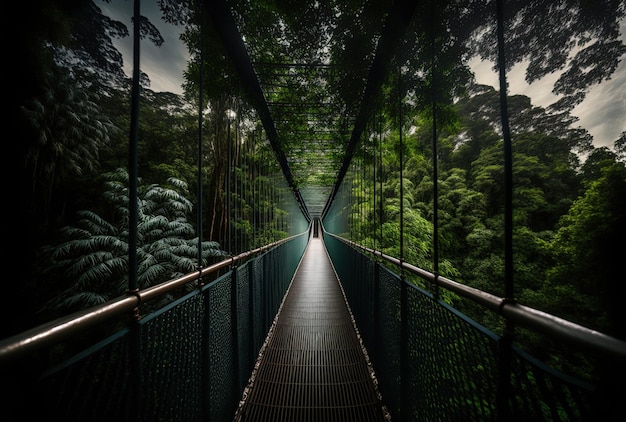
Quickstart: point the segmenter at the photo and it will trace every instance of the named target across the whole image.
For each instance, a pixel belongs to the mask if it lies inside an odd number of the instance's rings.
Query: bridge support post
[[[231,309],[231,330],[233,350],[232,352],[234,357],[233,361],[234,369],[234,376],[235,382],[233,382],[233,391],[234,397],[240,396],[243,389],[244,385],[241,381],[240,366],[240,362],[238,326],[238,279],[237,275],[238,269],[237,265],[231,268],[231,301],[230,305]]]
[[[513,338],[512,329],[509,322],[506,327],[505,332],[498,342],[498,376],[496,398],[496,402],[497,420],[502,422],[511,420],[511,410],[509,402],[512,394],[511,377],[512,342]]]
[[[408,309],[408,287],[404,276],[401,276],[401,306],[400,313],[401,323],[400,348],[401,388],[401,408],[400,412],[402,421],[411,421],[410,408],[410,389],[408,372],[409,370],[409,353],[408,340],[409,336],[408,321],[409,310]]]
[[[374,266],[374,281],[373,304],[373,339],[378,339],[381,333],[380,318],[380,268],[381,264],[375,261]],[[375,347],[373,351],[373,361],[378,361],[378,359],[381,355],[380,342],[374,340]]]
[[[211,410],[211,381],[210,346],[210,332],[211,328],[210,305],[210,289],[207,289],[202,292],[203,307],[202,330],[201,357],[201,399],[201,407],[202,420],[210,420]]]
[[[260,347],[257,348],[255,333],[255,323],[256,319],[254,313],[256,308],[255,305],[254,286],[255,282],[254,260],[250,260],[247,265],[248,271],[248,294],[249,298],[248,309],[249,338],[249,355],[251,358],[250,364],[253,364],[256,355]]]

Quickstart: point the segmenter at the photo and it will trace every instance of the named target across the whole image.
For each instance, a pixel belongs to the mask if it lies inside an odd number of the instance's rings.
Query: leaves
[[[626,53],[626,47],[619,38],[619,24],[626,14],[626,4],[621,0],[605,0],[589,2],[582,2],[573,0],[545,1],[524,1],[507,3],[506,8],[505,34],[506,57],[508,70],[518,63],[528,63],[525,76],[529,84],[555,72],[559,75],[552,92],[566,95],[558,102],[553,105],[558,111],[568,111],[581,102],[590,87],[611,77],[622,56]],[[495,16],[481,16],[481,9],[476,9],[474,19],[483,19],[476,31],[469,41],[470,51],[496,63],[495,32]]]
[[[48,308],[59,310],[70,310],[107,300],[122,294],[127,287],[128,267],[127,218],[117,218],[112,222],[91,211],[80,211],[76,226],[63,227],[61,234],[66,241],[43,249],[45,255],[55,263],[49,270],[62,269],[68,286],[47,304]],[[140,220],[138,226],[138,279],[140,288],[145,288],[192,271],[197,268],[198,239],[192,226],[187,220],[192,208],[190,202],[182,193],[186,192],[187,184],[180,180],[170,179],[167,183],[181,191],[154,185],[140,186]],[[126,187],[121,183],[129,179],[125,170],[118,170],[103,176],[108,189],[103,197],[109,200],[110,216],[127,216]],[[207,265],[210,258],[224,255],[216,242],[204,241],[202,245],[202,265]]]

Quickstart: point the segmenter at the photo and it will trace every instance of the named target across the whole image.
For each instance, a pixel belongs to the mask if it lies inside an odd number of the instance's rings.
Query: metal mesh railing
[[[497,377],[497,337],[447,306],[433,299],[431,295],[420,289],[408,286],[408,337],[406,343],[408,358],[410,398],[405,406],[411,414],[418,416],[429,415],[440,415],[453,420],[491,420],[495,415]]]
[[[159,421],[183,421],[207,420],[224,421],[232,419],[262,344],[307,244],[308,234],[304,233],[226,272],[218,278],[151,314],[131,323],[137,325],[123,329],[52,368],[34,364],[33,356],[27,355],[14,364],[14,370],[2,382],[5,387],[24,388],[21,395],[27,405],[29,396],[37,400],[37,406],[20,406],[19,420],[109,421],[114,420]],[[38,356],[53,356],[56,345],[41,352]]]
[[[564,421],[589,420],[606,413],[598,399],[598,387],[555,371],[443,302],[434,298],[432,294],[419,288],[334,236],[326,235],[325,242],[345,291],[377,375],[380,391],[393,419],[406,420],[499,420],[510,417],[516,420]],[[510,369],[503,369],[503,352],[511,352]]]

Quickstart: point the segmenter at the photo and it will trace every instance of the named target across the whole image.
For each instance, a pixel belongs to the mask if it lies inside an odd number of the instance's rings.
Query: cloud
[[[571,114],[579,118],[576,125],[585,128],[594,138],[594,147],[612,146],[622,132],[626,130],[626,60],[624,56],[611,79],[594,86],[588,92],[584,101],[574,108]],[[552,88],[559,75],[556,73],[550,74],[528,85],[524,78],[526,63],[518,63],[507,74],[510,95],[520,94],[530,97],[533,105],[546,107],[558,100],[560,97],[552,93]],[[498,74],[493,68],[493,64],[475,58],[468,63],[474,73],[478,83],[490,85],[499,90]],[[621,40],[626,43],[626,19],[621,26]]]
[[[530,84],[525,81],[525,71],[528,64],[523,62],[517,64],[507,73],[508,91],[508,95],[525,95],[531,98],[532,104],[537,106],[546,107],[560,98],[551,92],[553,84],[558,79],[558,74],[551,74]],[[491,62],[483,61],[478,58],[473,58],[468,64],[471,70],[474,72],[477,83],[492,86],[499,90],[499,77],[497,72]]]
[[[603,146],[613,146],[613,143],[626,128],[626,56],[623,57],[611,79],[591,88],[584,101],[571,112],[580,118],[579,124],[588,130],[594,137],[594,145],[598,147]],[[622,42],[626,43],[626,19],[624,19],[620,26]]]
[[[179,37],[184,28],[179,27],[165,22],[161,19],[161,14],[156,2],[148,2],[141,5],[141,14],[149,19],[159,30],[165,42],[158,48],[148,40],[142,40],[140,46],[140,69],[149,76],[151,83],[150,88],[155,91],[164,91],[182,94],[183,72],[186,68],[189,57],[188,51]],[[123,39],[114,39],[113,44],[124,57],[124,71],[129,77],[132,73],[132,26],[131,20],[133,13],[133,2],[126,0],[113,0],[109,3],[99,0],[98,5],[106,16],[124,23],[128,28],[131,36]]]

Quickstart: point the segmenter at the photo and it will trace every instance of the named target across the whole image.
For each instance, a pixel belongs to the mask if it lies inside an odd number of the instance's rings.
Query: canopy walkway
[[[442,277],[440,284],[500,312],[515,321],[597,355],[611,372],[598,386],[559,373],[516,347],[508,338],[496,335],[405,279],[410,272],[429,278],[433,275],[403,264],[404,275],[393,272],[394,260],[322,231],[324,244],[312,228],[307,232],[220,262],[195,273],[88,310],[72,314],[0,342],[4,408],[9,420],[109,421],[114,420],[215,421],[348,420],[618,420],[624,386],[623,369],[626,358],[626,348],[621,341],[540,312],[464,287]],[[180,289],[181,283],[195,283],[226,268],[227,272],[167,305],[96,341],[99,333],[111,332],[111,328],[92,330],[106,322],[118,320],[157,295]],[[377,255],[388,262],[389,268],[372,257]],[[29,405],[31,397],[39,398],[37,406]]]
[[[147,233],[139,233],[138,147],[147,145],[155,154],[167,140],[139,140],[141,83],[140,38],[157,38],[134,0],[133,69],[129,115],[119,119],[130,124],[127,185],[114,185],[125,225],[108,238],[100,226],[94,238],[111,240],[113,250],[98,251],[75,267],[85,271],[97,258],[124,264],[118,275],[100,262],[95,284],[126,282],[124,295],[0,339],[0,414],[3,421],[236,421],[621,421],[626,413],[626,342],[517,302],[513,287],[513,165],[506,88],[509,67],[504,58],[536,40],[519,34],[513,47],[506,45],[505,23],[518,24],[544,10],[541,2],[475,2],[449,2],[439,11],[435,1],[345,2],[308,2],[305,16],[315,19],[322,6],[331,22],[316,22],[317,27],[303,27],[294,2],[234,2],[221,0],[180,3],[181,13],[168,2],[156,2],[171,14],[166,23],[184,21],[193,31],[182,36],[194,46],[186,87],[198,95],[196,204],[185,201],[155,211],[154,224],[186,221],[181,208],[197,211],[197,221],[181,231],[196,239],[174,237],[142,250],[141,240],[177,230],[146,227]],[[469,167],[483,159],[483,177],[498,193],[492,224],[502,231],[483,241],[484,254],[493,258],[476,272],[479,286],[485,269],[501,280],[502,296],[446,278],[440,271],[438,183],[439,136],[453,100],[465,87],[466,63],[445,67],[467,54],[463,41],[485,49],[474,54],[496,61],[500,90],[473,111],[498,118],[467,130],[451,145],[449,132],[442,150],[462,148],[474,130],[494,142],[487,157],[464,156]],[[419,185],[432,211],[413,210],[411,224],[431,245],[412,245],[405,228],[405,180]],[[548,364],[553,348],[570,357],[581,354],[596,366],[593,380],[563,373]],[[433,154],[427,170],[426,155],[412,161],[425,167],[406,176],[406,131],[427,133],[418,147]],[[517,329],[546,341],[542,356],[532,356],[515,341]],[[223,244],[214,262],[204,257],[203,235],[221,230]],[[160,174],[191,173],[193,165],[176,156],[174,163],[149,163]],[[432,249],[422,255],[432,259],[432,272],[405,261],[405,248]],[[216,178],[209,180],[202,166],[209,138],[215,142]],[[450,304],[459,304],[497,321],[488,328]],[[86,86],[98,78],[97,60],[86,60],[82,75]],[[176,136],[196,138],[191,114],[185,114]],[[98,15],[107,37],[124,33],[122,25]],[[447,209],[448,232],[463,239],[470,237]],[[72,39],[88,50],[101,40],[82,33]],[[589,43],[589,27],[581,26],[581,38],[563,41],[574,47]],[[573,27],[595,22],[571,13],[565,16]],[[569,87],[565,105],[573,107],[582,89]],[[551,50],[540,50],[547,62],[566,68]],[[412,116],[420,123],[403,121],[408,105],[423,107]],[[432,219],[432,233],[416,222],[420,212]],[[273,39],[263,39],[266,19],[274,19]],[[128,86],[126,78],[92,85],[97,87]],[[184,112],[181,104],[162,103],[159,111]],[[88,53],[66,55],[65,64],[80,62]],[[244,136],[243,123],[231,131],[231,119],[250,119]],[[153,258],[156,276],[174,278],[152,282],[149,259]],[[180,143],[181,158],[189,159],[191,147]],[[527,185],[521,192],[549,201]],[[207,106],[204,89],[220,100]],[[106,44],[107,57],[117,59],[117,50]],[[161,258],[186,265],[170,269]],[[148,113],[141,130],[157,121]],[[141,288],[138,275],[141,265],[147,274]],[[502,146],[502,163],[496,163],[496,146]],[[455,190],[450,183],[447,188],[462,198],[468,190]],[[555,133],[535,137],[552,143]],[[81,120],[72,108],[66,120]],[[85,19],[79,26],[84,32],[93,22]],[[402,48],[417,45],[410,58]],[[203,189],[211,190],[213,198],[203,200]],[[383,136],[389,136],[388,151],[383,151]],[[92,234],[85,230],[75,230],[84,239]],[[398,250],[398,256],[388,256],[383,250]],[[202,207],[213,201],[212,215]],[[385,160],[393,147],[393,164]],[[63,161],[55,150],[53,163]],[[570,7],[557,2],[556,11]],[[350,236],[359,231],[360,244]],[[478,232],[492,229],[477,224]],[[304,40],[287,38],[298,33]],[[210,219],[211,230],[202,227]]]
[[[338,279],[320,238],[312,238],[286,295],[280,311],[269,333],[268,338],[260,353],[258,365],[254,370],[250,385],[244,392],[243,401],[235,420],[244,421],[385,421],[385,414],[375,383],[373,369],[368,361]]]

